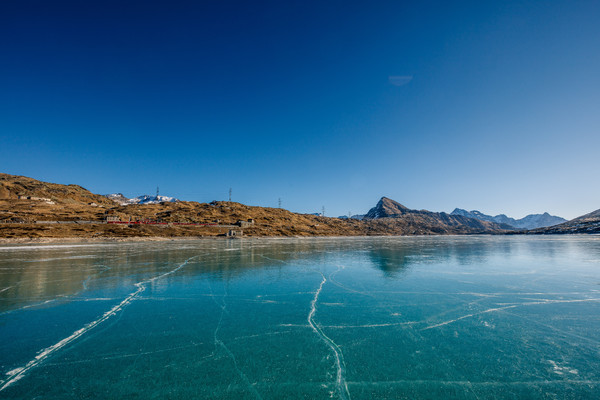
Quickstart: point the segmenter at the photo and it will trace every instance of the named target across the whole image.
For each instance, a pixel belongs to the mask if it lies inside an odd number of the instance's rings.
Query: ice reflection
[[[369,251],[369,256],[374,266],[382,271],[385,276],[396,278],[409,268],[410,268],[411,264],[416,262],[414,257],[419,255],[419,251],[412,250],[405,248],[394,249],[388,248],[381,248],[379,249],[374,249]]]

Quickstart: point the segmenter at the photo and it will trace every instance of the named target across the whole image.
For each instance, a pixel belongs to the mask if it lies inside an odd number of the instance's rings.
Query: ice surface
[[[251,240],[211,240],[159,243],[125,243],[97,246],[5,246],[0,253],[0,398],[61,398],[65,397],[271,399],[294,398],[328,399],[469,398],[597,398],[600,392],[600,240],[597,236],[551,237],[453,237]]]

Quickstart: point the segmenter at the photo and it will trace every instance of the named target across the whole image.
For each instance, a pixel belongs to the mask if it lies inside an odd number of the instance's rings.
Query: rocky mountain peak
[[[411,211],[410,209],[399,203],[393,200],[386,197],[382,197],[376,205],[375,207],[371,208],[365,216],[366,219],[372,219],[393,217],[402,215],[407,213]]]

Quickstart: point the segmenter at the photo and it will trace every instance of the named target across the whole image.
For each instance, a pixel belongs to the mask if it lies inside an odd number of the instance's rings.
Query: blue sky
[[[128,196],[154,192],[158,184],[162,194],[201,202],[226,199],[231,186],[234,200],[250,205],[275,206],[280,197],[284,208],[299,212],[320,212],[322,205],[330,216],[365,212],[385,195],[413,208],[450,212],[457,207],[516,217],[546,211],[569,219],[600,208],[600,186],[597,177],[600,166],[600,4],[594,1],[410,2],[230,2],[226,1],[154,2],[80,2],[9,0],[0,2],[0,171],[53,182],[79,184],[96,193],[121,192]]]

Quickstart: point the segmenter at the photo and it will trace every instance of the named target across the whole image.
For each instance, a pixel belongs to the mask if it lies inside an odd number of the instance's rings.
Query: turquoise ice
[[[0,398],[279,399],[393,399],[598,398],[600,394],[600,236],[531,237],[527,236],[465,236],[325,239],[259,239],[63,245],[0,245]]]

